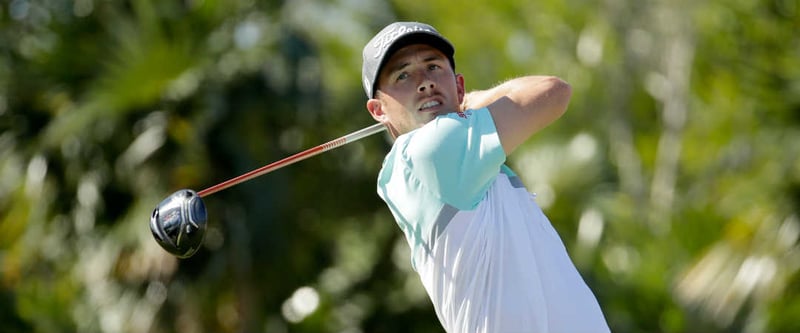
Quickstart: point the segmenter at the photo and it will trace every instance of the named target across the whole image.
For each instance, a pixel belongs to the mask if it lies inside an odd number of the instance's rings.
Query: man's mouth
[[[418,109],[421,111],[425,111],[429,109],[436,108],[434,107],[438,106],[442,104],[438,101],[434,101],[429,101],[421,105],[422,106]]]

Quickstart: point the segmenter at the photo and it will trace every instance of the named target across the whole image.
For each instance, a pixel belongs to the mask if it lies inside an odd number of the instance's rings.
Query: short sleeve
[[[506,158],[496,130],[494,122],[487,108],[443,115],[430,122],[421,128],[411,133],[404,155],[415,176],[433,192],[441,195],[441,201],[463,210],[472,209],[478,204],[499,172]]]

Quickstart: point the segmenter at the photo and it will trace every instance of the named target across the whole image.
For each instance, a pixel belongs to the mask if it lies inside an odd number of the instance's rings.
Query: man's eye
[[[406,73],[402,73],[398,75],[397,78],[398,81],[401,80],[408,78],[408,74]]]
[[[431,70],[439,69],[440,67],[441,66],[434,64],[432,64],[428,66],[428,69]]]

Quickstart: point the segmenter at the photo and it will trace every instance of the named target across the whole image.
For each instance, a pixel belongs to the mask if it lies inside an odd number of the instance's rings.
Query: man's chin
[[[434,112],[430,115],[432,115],[431,119],[435,119],[437,117],[447,115],[456,111],[449,111],[443,110],[441,111]]]
[[[423,118],[423,124],[425,124],[435,119],[441,115],[443,114],[435,113],[429,113],[431,114],[426,114],[426,117]]]

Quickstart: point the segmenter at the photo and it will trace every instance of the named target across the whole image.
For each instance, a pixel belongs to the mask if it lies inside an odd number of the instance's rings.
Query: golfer
[[[394,143],[384,162],[378,178],[378,194],[385,201],[410,245],[412,262],[432,302],[441,323],[447,332],[554,332],[558,333],[609,332],[608,327],[598,303],[572,263],[560,238],[519,178],[505,163],[506,157],[531,136],[557,119],[566,111],[571,95],[571,87],[559,78],[548,76],[529,76],[512,79],[487,90],[466,93],[464,77],[455,72],[454,46],[430,25],[414,22],[396,22],[385,27],[363,48],[363,83],[368,99],[366,106],[373,118],[387,127]]]

